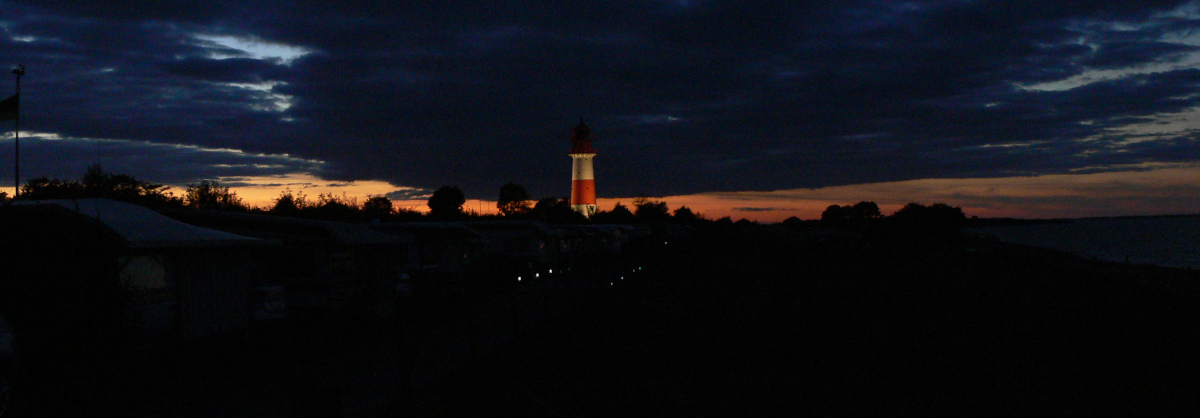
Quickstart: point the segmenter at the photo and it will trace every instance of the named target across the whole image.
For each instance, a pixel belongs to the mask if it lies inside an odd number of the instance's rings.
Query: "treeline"
[[[169,186],[146,182],[129,175],[109,173],[97,164],[88,168],[79,180],[66,180],[41,177],[29,180],[21,186],[17,200],[40,200],[106,198],[127,202],[155,209],[183,208],[269,214],[302,218],[349,222],[364,222],[376,219],[383,221],[452,221],[486,219],[526,219],[552,223],[676,223],[691,225],[701,223],[734,224],[728,217],[710,221],[685,206],[671,210],[666,202],[643,197],[634,198],[631,207],[618,202],[611,210],[600,210],[588,219],[572,209],[569,200],[564,197],[533,198],[524,187],[510,182],[500,187],[496,206],[500,214],[483,214],[463,207],[466,201],[463,191],[455,186],[444,186],[434,191],[427,201],[429,212],[425,213],[409,208],[399,208],[385,195],[370,196],[360,203],[357,198],[324,193],[311,197],[300,191],[284,190],[266,207],[254,207],[219,182],[206,180],[188,185],[181,195],[175,195]],[[0,203],[7,203],[13,199],[0,191]]]
[[[961,208],[942,203],[935,203],[928,206],[917,203],[908,203],[889,217],[895,219],[936,223],[942,223],[957,227],[965,223],[967,219]],[[863,201],[853,205],[831,205],[822,213],[820,221],[827,225],[843,227],[860,227],[868,224],[873,220],[885,218],[877,204],[869,201]]]
[[[529,219],[553,224],[588,223],[615,224],[670,223],[692,226],[748,226],[756,223],[743,219],[735,222],[730,218],[709,219],[685,206],[671,209],[666,202],[643,196],[637,197],[628,206],[618,201],[610,210],[599,210],[588,219],[572,209],[568,197],[535,198],[521,185],[509,182],[499,188],[496,206],[500,214],[484,214],[464,208],[466,197],[457,186],[441,186],[427,200],[428,213],[409,208],[399,208],[385,195],[370,196],[360,203],[358,198],[324,192],[312,198],[301,191],[284,190],[266,207],[253,207],[220,182],[207,180],[188,185],[181,196],[174,195],[169,186],[142,181],[129,175],[109,173],[97,164],[88,168],[79,180],[66,180],[41,177],[29,180],[21,186],[18,200],[37,200],[107,198],[136,204],[154,209],[179,208],[272,214],[282,216],[347,222],[386,221],[451,221],[493,219]],[[940,202],[929,205],[910,203],[891,215],[884,216],[875,202],[864,201],[851,205],[831,205],[822,213],[819,224],[868,233],[881,228],[892,229],[891,224],[902,224],[928,230],[957,230],[967,220],[961,209]],[[793,217],[783,221],[785,225],[798,226],[809,222]],[[0,191],[0,204],[13,200],[5,193]]]
[[[876,248],[905,249],[917,250],[954,248],[960,245],[962,240],[961,228],[969,221],[961,208],[942,203],[935,203],[927,206],[919,203],[909,203],[889,216],[884,216],[875,202],[863,201],[852,205],[831,205],[822,214],[820,220],[815,222],[823,226],[854,233],[862,238],[863,242]],[[805,226],[805,222],[794,217],[784,221],[785,226],[796,228]]]
[[[671,210],[666,202],[643,196],[635,198],[630,207],[618,201],[611,210],[599,210],[588,218],[573,209],[567,197],[549,197],[536,199],[521,185],[510,182],[500,186],[496,206],[500,214],[483,214],[463,208],[466,200],[462,191],[457,186],[443,186],[432,193],[427,204],[430,210],[424,217],[433,220],[502,219],[533,220],[554,224],[586,223],[617,224],[650,223],[676,223],[690,225],[706,222],[733,222],[727,218],[710,221],[685,206]]]

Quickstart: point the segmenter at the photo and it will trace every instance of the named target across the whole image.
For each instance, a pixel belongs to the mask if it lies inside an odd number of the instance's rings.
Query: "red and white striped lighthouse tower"
[[[592,160],[597,151],[591,145],[592,136],[590,128],[581,121],[573,130],[572,143],[569,154],[573,160],[572,181],[571,208],[587,217],[597,212],[593,167]]]

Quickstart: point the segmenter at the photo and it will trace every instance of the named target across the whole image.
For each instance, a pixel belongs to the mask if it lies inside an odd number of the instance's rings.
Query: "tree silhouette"
[[[392,201],[385,196],[381,195],[369,197],[364,203],[362,209],[363,215],[368,219],[387,219],[395,212]]]
[[[430,197],[427,204],[430,209],[430,215],[436,218],[445,219],[450,219],[462,216],[462,207],[466,200],[464,194],[458,187],[452,186],[442,186],[433,193]]]
[[[883,217],[877,204],[869,201],[861,201],[857,204],[840,206],[835,204],[830,206],[821,214],[821,222],[842,227],[861,227],[868,221]]]
[[[197,184],[189,184],[185,192],[184,201],[185,205],[198,209],[243,211],[248,211],[249,207],[244,202],[236,193],[230,191],[228,187],[222,186],[216,181],[203,180]]]
[[[953,207],[944,203],[933,203],[928,208],[930,217],[936,221],[957,227],[962,225],[966,220],[966,216],[960,207]]]
[[[343,195],[339,197],[331,193],[323,193],[318,195],[317,203],[306,210],[300,211],[306,217],[324,220],[348,222],[359,220],[361,212],[358,206],[356,198],[350,198]]]
[[[619,223],[632,223],[634,214],[629,208],[619,202],[614,205],[614,207],[611,212],[613,216],[617,219]]]
[[[524,187],[514,183],[510,182],[501,186],[497,203],[498,210],[505,216],[517,216],[527,214],[531,209],[530,201],[532,197]]]
[[[940,202],[926,207],[918,203],[909,203],[892,215],[874,224],[864,232],[864,238],[882,248],[897,248],[909,251],[935,249],[941,250],[958,248],[962,243],[960,228],[966,219],[961,209]]]
[[[424,216],[421,212],[412,208],[396,208],[391,218],[393,221],[408,222],[417,222],[423,220]]]
[[[572,209],[568,198],[563,198],[545,198],[538,201],[530,212],[531,216],[538,220],[549,223],[580,223],[586,221],[586,217]]]
[[[297,192],[293,193],[290,189],[285,189],[274,201],[269,211],[272,214],[283,216],[299,217],[301,210],[305,209],[310,206],[306,196],[301,192]]]
[[[873,219],[881,217],[883,216],[878,206],[875,202],[865,201],[861,201],[851,207],[852,217],[856,219]]]
[[[181,203],[179,199],[166,193],[168,187],[164,185],[145,182],[125,174],[115,174],[104,171],[98,163],[88,167],[80,182],[83,186],[87,197],[101,197],[154,207],[170,204],[177,205]]]
[[[686,206],[681,206],[673,212],[673,220],[678,223],[686,225],[694,224],[696,222],[700,219],[691,209]]]
[[[167,186],[145,182],[124,174],[114,174],[106,172],[97,164],[88,167],[80,181],[53,179],[42,177],[31,179],[22,186],[20,200],[27,200],[102,198],[107,198],[151,207],[182,206],[183,200],[167,192]]]
[[[634,220],[638,222],[648,223],[657,222],[664,222],[670,220],[670,214],[668,205],[663,201],[650,200],[648,197],[640,196],[634,199]]]
[[[40,200],[63,199],[75,199],[87,197],[81,183],[71,180],[52,179],[45,177],[38,177],[27,180],[21,188],[18,200]]]
[[[735,224],[729,216],[725,216],[716,220],[713,224],[718,230],[727,231],[731,230]]]
[[[843,207],[835,204],[828,206],[821,216],[821,221],[824,223],[835,224],[839,224],[845,221],[848,217],[848,211]]]
[[[804,221],[795,216],[792,216],[782,221],[782,225],[790,229],[795,230],[801,230],[804,226]]]
[[[927,207],[919,203],[911,202],[895,212],[892,216],[901,219],[922,219],[927,217],[929,212]]]
[[[593,222],[598,223],[628,224],[633,222],[633,214],[626,206],[619,202],[616,203],[611,211],[599,211],[590,218]]]

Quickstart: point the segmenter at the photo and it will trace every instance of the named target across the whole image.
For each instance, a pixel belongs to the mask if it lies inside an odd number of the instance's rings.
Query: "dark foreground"
[[[775,415],[782,413],[1042,413],[1195,414],[1200,408],[1200,298],[1197,272],[1092,263],[1074,256],[971,240],[962,248],[938,251],[866,251],[852,242],[834,246],[791,236],[758,233],[705,242],[672,253],[652,279],[629,284],[599,309],[572,315],[475,367],[392,405],[381,417],[413,411],[427,415],[513,413],[604,416],[701,414],[722,416]]]
[[[397,321],[380,321],[349,317],[296,322],[226,339],[182,346],[143,358],[49,369],[32,384],[39,395],[25,407],[25,415],[214,416],[359,416],[523,414],[569,416],[662,415],[777,415],[783,413],[1062,413],[1182,414],[1200,412],[1200,273],[1187,271],[1096,263],[1068,255],[976,240],[952,248],[872,250],[851,239],[836,240],[766,229],[726,233],[667,246],[637,275],[608,287],[531,286],[497,298],[452,301],[413,307]]]

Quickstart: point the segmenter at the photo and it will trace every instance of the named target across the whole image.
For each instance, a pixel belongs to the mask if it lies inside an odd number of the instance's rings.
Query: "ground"
[[[643,271],[573,293],[554,286],[531,286],[497,298],[440,302],[419,307],[394,322],[347,317],[298,322],[216,342],[178,347],[157,360],[96,371],[59,372],[65,379],[41,379],[42,388],[66,395],[40,398],[28,410],[132,416],[248,416],[553,415],[557,416],[850,414],[899,412],[968,414],[1093,413],[1180,415],[1199,412],[1200,272],[1093,262],[1074,256],[971,238],[947,246],[879,248],[850,235],[751,227],[700,234],[647,254]]]
[[[383,415],[404,412],[432,415],[458,415],[508,412],[541,415],[776,415],[780,413],[1043,413],[1193,413],[1197,411],[1200,298],[1196,272],[1095,263],[1074,256],[972,239],[952,249],[877,251],[854,242],[838,243],[763,231],[698,242],[674,252],[642,281],[630,283],[592,310],[566,315],[535,335],[411,398],[398,401]]]

